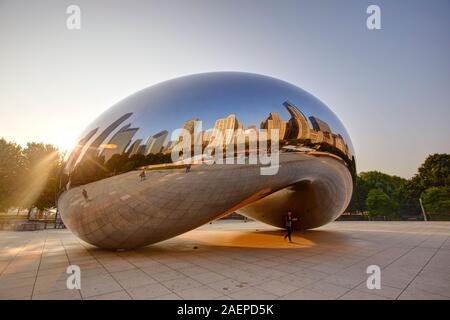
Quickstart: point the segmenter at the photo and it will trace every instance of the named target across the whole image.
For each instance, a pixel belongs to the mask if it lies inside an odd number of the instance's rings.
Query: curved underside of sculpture
[[[255,219],[279,227],[284,227],[286,211],[290,209],[299,220],[294,225],[294,229],[306,229],[315,228],[332,221],[341,214],[348,204],[352,193],[352,177],[345,163],[333,157],[327,156],[316,156],[293,152],[280,155],[280,166],[277,175],[260,175],[260,165],[218,165],[194,165],[189,173],[182,169],[159,170],[148,171],[147,179],[139,181],[139,171],[133,171],[67,190],[60,196],[58,204],[65,224],[74,233],[83,240],[99,247],[114,249],[139,247],[165,240],[188,231],[233,212],[238,212]],[[85,200],[81,193],[84,188],[87,192],[89,200]]]

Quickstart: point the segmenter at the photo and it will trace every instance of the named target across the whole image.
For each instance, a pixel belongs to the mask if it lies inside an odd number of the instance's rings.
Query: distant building
[[[324,133],[321,131],[311,130],[310,133],[310,139],[312,143],[322,143],[324,139]]]
[[[195,132],[197,127],[198,127],[200,121],[198,118],[194,118],[185,122],[183,126],[183,129],[187,130],[192,136]]]
[[[132,139],[135,134],[140,128],[130,128],[130,124],[123,127],[113,135],[113,136],[106,145],[104,144],[102,145],[103,149],[101,153],[105,158],[105,162],[109,160],[114,154],[119,154],[124,153],[126,149],[129,145]]]
[[[307,118],[305,116],[298,108],[286,100],[283,104],[291,115],[291,118],[288,123],[287,127],[287,131],[285,137],[287,139],[308,139],[309,137],[310,130]]]
[[[147,144],[141,144],[138,148],[136,153],[138,154],[145,155],[146,145]]]
[[[277,129],[278,129],[279,135],[279,140],[283,140],[285,136],[287,125],[285,121],[280,118],[279,114],[275,112],[271,112],[268,118],[261,123],[261,129],[263,129],[267,130],[268,138],[270,138],[272,130]]]
[[[167,141],[168,134],[169,134],[167,130],[163,130],[154,135],[147,140],[145,155],[150,154],[154,154],[161,153],[163,150]]]
[[[142,139],[137,139],[128,149],[127,153],[131,156],[138,153],[139,151],[140,146],[142,142]]]
[[[343,138],[340,134],[339,134],[335,136],[335,146],[345,154],[348,155],[348,147]]]
[[[203,130],[202,131],[195,133],[194,136],[193,143],[196,145],[202,146],[205,140],[206,141],[207,141],[206,136],[207,138],[207,132]]]
[[[194,118],[184,122],[182,129],[183,129],[189,132],[191,136],[191,143],[193,143],[193,139],[192,139],[197,130],[198,125],[199,127],[200,121],[198,118]],[[176,141],[178,143],[182,141],[183,141],[183,136],[184,135],[180,134]]]
[[[76,163],[76,162],[83,150],[83,149],[89,140],[95,135],[99,128],[98,126],[97,128],[93,129],[86,135],[77,142],[77,144],[67,160],[67,163],[65,167],[65,171],[67,171],[73,167]]]
[[[326,143],[332,146],[334,146],[334,140],[332,134],[329,132],[322,132],[323,134],[323,138],[322,142]]]
[[[214,143],[215,144],[219,143],[218,141],[214,142],[212,142],[216,140],[216,136],[219,131],[222,134],[223,142],[226,145],[230,143],[233,139],[234,135],[234,131],[238,129],[240,126],[243,127],[243,123],[239,124],[235,115],[231,114],[226,117],[227,118],[218,119],[216,120],[213,133],[210,137],[210,142]]]
[[[175,143],[174,141],[168,141],[162,152],[165,153],[169,153],[171,152],[173,147]]]
[[[230,129],[234,130],[238,128],[239,127],[239,123],[237,120],[236,115],[232,114],[231,114],[226,117],[227,118],[218,119],[216,120],[214,128],[219,130],[221,131],[225,131],[226,129]]]
[[[92,143],[88,144],[85,152],[81,159],[78,161],[83,161],[86,157],[90,157],[98,154],[100,147],[111,133],[122,123],[130,117],[134,113],[126,113],[120,117],[112,123],[99,134]]]
[[[330,126],[324,121],[316,117],[312,116],[309,117],[311,123],[314,130],[319,131],[332,133]]]

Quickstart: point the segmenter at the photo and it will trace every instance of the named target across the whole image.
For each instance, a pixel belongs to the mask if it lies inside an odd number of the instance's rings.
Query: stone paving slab
[[[294,234],[293,243],[285,242],[282,230],[258,222],[226,221],[220,220],[172,239],[143,248],[127,251],[109,251],[94,247],[78,239],[67,230],[49,230],[29,232],[0,231],[0,299],[255,299],[450,299],[450,222],[335,222],[315,230]],[[81,270],[81,290],[68,290],[66,284],[67,276],[66,269],[69,265],[78,265]],[[366,285],[368,266],[374,264],[381,267],[381,289],[368,289]]]

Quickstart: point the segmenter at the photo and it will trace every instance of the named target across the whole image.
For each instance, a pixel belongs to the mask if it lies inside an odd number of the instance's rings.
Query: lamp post
[[[421,197],[419,197],[419,201],[421,208],[424,219],[424,221],[427,221],[427,218],[425,210],[423,206]]]

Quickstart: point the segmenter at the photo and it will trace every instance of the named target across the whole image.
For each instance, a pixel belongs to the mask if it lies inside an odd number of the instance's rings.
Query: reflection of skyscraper
[[[285,101],[283,104],[291,115],[292,116],[288,123],[287,130],[285,137],[288,139],[309,139],[309,131],[310,131],[307,119],[299,109],[288,101]]]
[[[261,123],[261,129],[266,129],[269,139],[271,136],[271,131],[275,129],[279,129],[279,138],[280,140],[284,139],[284,138],[286,131],[286,122],[280,118],[279,114],[275,112],[271,112],[268,118]]]
[[[156,154],[162,152],[168,136],[168,130],[164,130],[154,135],[148,139],[146,147],[145,155],[150,154]]]
[[[216,120],[214,128],[223,131],[229,129],[230,129],[234,130],[238,128],[239,124],[234,114],[231,114],[226,117],[227,118],[218,119]]]
[[[128,148],[127,153],[131,156],[138,153],[139,152],[139,148],[141,144],[142,140],[143,139],[138,139]]]
[[[323,132],[323,138],[322,142],[326,143],[330,145],[334,145],[334,141],[332,140],[334,140],[331,133],[327,132]]]
[[[345,143],[343,137],[339,134],[335,136],[335,146],[345,154],[347,155],[348,153],[348,147]]]
[[[119,118],[111,124],[104,130],[101,133],[89,146],[88,144],[88,149],[85,153],[83,157],[83,158],[89,156],[97,154],[99,146],[103,143],[104,143],[104,141],[116,128],[133,114],[134,113],[126,113]]]
[[[195,133],[194,137],[193,138],[194,144],[201,146],[202,146],[205,141],[207,141],[206,138],[209,135],[205,132],[207,131],[202,130],[202,131]]]
[[[190,133],[191,137],[192,138],[196,130],[200,123],[200,121],[198,118],[194,118],[184,122],[183,127],[183,129],[188,131]],[[183,136],[181,135],[177,138],[176,142],[181,142],[183,138]],[[193,139],[191,139],[191,143],[193,143]]]
[[[309,117],[309,118],[311,122],[313,129],[317,131],[327,132],[331,133],[332,132],[330,126],[324,121],[316,117],[312,116]]]
[[[67,161],[66,168],[69,169],[75,164],[82,151],[82,150],[86,144],[95,134],[98,130],[99,128],[97,127],[89,132],[89,133],[78,141],[77,144],[71,153]]]
[[[107,161],[115,154],[119,154],[123,153],[130,143],[135,133],[140,129],[136,128],[130,128],[130,124],[123,127],[113,135],[113,136],[106,145],[102,145],[103,149],[102,154],[105,158],[105,161]]]
[[[221,133],[224,139],[224,144],[229,144],[232,140],[234,135],[234,131],[238,129],[241,125],[243,128],[243,124],[239,124],[237,120],[236,115],[232,114],[231,114],[226,117],[227,118],[218,119],[216,120],[214,128],[214,132],[218,132],[217,131]],[[216,137],[214,133],[213,133],[210,138],[210,142],[212,142]]]
[[[319,143],[323,142],[324,137],[324,133],[321,131],[311,130],[310,133],[310,139],[312,143]]]
[[[170,152],[175,143],[174,141],[168,141],[167,145],[166,146],[163,151],[163,153],[167,153]]]
[[[211,136],[213,135],[213,131],[210,129],[211,130],[202,131],[202,144],[206,145],[211,141]]]
[[[251,142],[256,141],[258,140],[259,132],[255,125],[248,125],[247,129],[245,130],[244,131],[245,138],[247,143]]]

